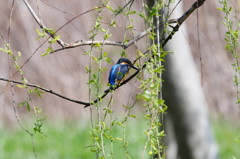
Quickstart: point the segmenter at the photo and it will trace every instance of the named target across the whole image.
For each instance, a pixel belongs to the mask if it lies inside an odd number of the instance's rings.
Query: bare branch
[[[68,49],[75,48],[80,46],[89,45],[93,45],[97,44],[104,45],[111,45],[123,47],[125,46],[122,42],[106,41],[107,40],[101,41],[95,41],[89,40],[91,41],[80,41],[76,43],[72,44],[67,44],[69,45],[59,49],[57,49],[51,52],[51,54],[56,52]]]
[[[37,85],[31,84],[26,84],[26,86],[34,88],[36,88],[43,91],[54,95],[69,101],[80,104],[84,105],[88,105],[91,103],[84,102],[77,100],[72,99],[64,96],[51,90],[41,87]],[[13,83],[23,85],[23,83],[19,81],[6,79],[4,78],[0,78],[0,81],[12,82]]]
[[[149,27],[148,29],[142,32],[136,36],[126,43],[122,42],[108,41],[105,40],[101,41],[91,41],[93,40],[87,41],[78,41],[77,43],[71,44],[67,44],[69,45],[59,49],[57,49],[51,52],[51,54],[56,52],[64,50],[78,47],[86,45],[93,45],[97,44],[104,45],[110,45],[122,47],[122,48],[126,49],[136,42],[138,41],[147,35],[152,29],[152,27]]]

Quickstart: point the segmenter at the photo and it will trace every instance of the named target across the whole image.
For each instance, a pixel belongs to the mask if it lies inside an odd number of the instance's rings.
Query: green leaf
[[[30,106],[29,102],[26,103],[27,109],[30,113]]]
[[[54,30],[53,32],[54,28],[48,28],[44,27],[43,30],[46,32],[50,33],[51,35],[55,35],[55,34]]]
[[[115,141],[123,141],[123,139],[118,137],[114,138]]]
[[[117,122],[118,125],[123,126],[122,122]]]
[[[82,54],[85,55],[90,55],[92,53],[90,51],[86,51]]]
[[[104,110],[108,113],[112,113],[113,111],[110,109],[106,108],[102,109]]]
[[[28,111],[30,112],[30,108],[29,99],[26,101],[24,101],[18,104],[19,107],[23,107],[26,106]]]
[[[107,32],[104,28],[100,28],[100,31],[103,32]]]
[[[12,56],[13,54],[11,50],[10,49],[6,49],[0,48],[0,51],[4,52]]]
[[[89,67],[85,65],[86,73],[90,73],[91,72]]]
[[[98,63],[99,61],[96,57],[92,56],[92,59]]]
[[[38,35],[39,36],[35,39],[38,40],[40,38],[42,38],[46,36],[46,33],[43,31],[39,31],[39,29],[36,29],[36,31]]]
[[[151,98],[151,92],[147,90],[142,94],[142,97],[145,99],[143,100],[149,101]]]
[[[19,84],[15,85],[20,88],[26,88],[25,85]]]
[[[111,37],[113,35],[111,34],[105,34],[104,36],[104,40],[105,40]]]
[[[42,95],[44,92],[40,90],[38,89],[40,88],[36,88],[32,90],[34,91],[33,92],[37,95],[35,96],[42,97]]]
[[[101,44],[100,43],[96,43],[91,46],[95,47],[101,47]]]
[[[56,36],[56,37],[50,40],[49,39],[49,43],[54,43],[61,38],[59,37],[61,36]]]
[[[129,15],[138,13],[135,11],[137,10],[130,10],[129,12],[125,13],[123,14],[125,15]]]
[[[106,5],[106,8],[110,10],[111,11],[113,11],[112,7],[110,5]]]
[[[113,27],[116,27],[116,21],[112,21],[110,25]]]
[[[20,107],[25,106],[28,101],[24,101],[20,103],[17,105]]]
[[[50,53],[54,51],[51,47],[48,47],[46,50],[46,52],[41,54],[41,56],[45,56],[50,54]]]
[[[133,118],[137,118],[137,116],[133,114],[129,114],[129,116]]]
[[[43,122],[46,118],[40,118],[36,120],[34,124],[34,128],[33,128],[35,133],[38,133],[43,134],[42,130]]]

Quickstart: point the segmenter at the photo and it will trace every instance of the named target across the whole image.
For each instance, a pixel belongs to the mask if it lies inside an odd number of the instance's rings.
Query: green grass
[[[234,156],[236,159],[240,159],[240,127],[239,125],[228,122],[225,121],[220,119],[221,120],[215,120],[213,126],[215,137],[215,138],[217,141],[218,146],[219,150],[219,154],[221,159],[234,159]]]
[[[71,122],[56,123],[56,122],[51,124],[44,123],[43,127],[43,131],[46,136],[39,134],[34,135],[33,140],[36,153],[39,159],[88,159],[95,158],[95,152],[91,152],[91,144],[92,144],[90,132],[91,126],[87,124],[83,123],[69,123]],[[31,136],[26,133],[25,131],[20,128],[16,129],[0,129],[1,136],[0,141],[0,159],[34,159],[35,157],[33,151]],[[137,124],[133,121],[128,127],[127,132],[127,138],[129,142],[128,149],[129,156],[132,158],[140,158],[142,154],[143,148],[145,141],[145,137],[143,124]],[[121,141],[115,141],[113,149],[114,153],[114,158],[119,159],[124,158],[125,152]],[[113,137],[123,137],[123,128],[117,127],[113,132]],[[110,151],[109,140],[106,144],[106,152]],[[138,135],[135,134],[137,130]]]
[[[91,151],[91,144],[92,144],[90,132],[91,129],[90,122],[86,123],[82,122],[81,123],[71,122],[56,122],[50,123],[50,121],[46,121],[43,126],[43,131],[47,136],[39,134],[34,135],[34,145],[36,153],[39,159],[88,159],[95,158],[95,153]],[[0,128],[0,159],[34,159],[35,157],[33,152],[32,141],[30,136],[23,130],[17,126],[17,128]],[[216,120],[213,125],[215,137],[219,146],[220,159],[233,159],[233,155],[236,159],[240,159],[240,143],[235,140],[240,139],[240,127],[221,120]],[[144,126],[143,121],[139,122],[136,118],[134,121],[129,123],[127,129],[126,133],[127,139],[129,143],[127,150],[131,158],[142,158],[142,153],[146,138],[144,132],[147,129]],[[124,158],[125,151],[124,150],[123,145],[120,141],[116,141],[113,148],[114,154],[114,159],[120,159]],[[120,127],[116,127],[113,132],[113,137],[123,137],[123,129]],[[106,150],[109,155],[109,140],[106,144]]]

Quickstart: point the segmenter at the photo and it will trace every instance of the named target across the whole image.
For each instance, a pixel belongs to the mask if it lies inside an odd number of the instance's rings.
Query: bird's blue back
[[[128,64],[117,64],[113,66],[110,71],[109,77],[109,81],[110,85],[113,85],[111,86],[115,85],[116,80],[122,80],[123,78],[129,70],[129,68]]]

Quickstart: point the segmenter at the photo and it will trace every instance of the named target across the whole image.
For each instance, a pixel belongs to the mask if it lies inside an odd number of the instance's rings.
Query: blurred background
[[[236,104],[237,100],[236,90],[233,80],[234,72],[231,65],[233,62],[231,55],[225,49],[225,45],[224,38],[226,30],[222,23],[223,19],[223,15],[216,7],[220,7],[218,1],[206,1],[204,5],[198,9],[198,16],[196,11],[186,21],[188,31],[184,34],[192,51],[195,62],[202,77],[202,84],[208,103],[210,114],[213,120],[215,134],[219,144],[221,155],[227,158],[236,155],[234,149],[238,146],[235,140],[239,139],[239,109]],[[89,66],[89,56],[82,53],[91,50],[90,46],[84,46],[66,50],[42,57],[41,54],[45,52],[49,44],[45,44],[36,51],[36,50],[44,41],[44,39],[35,40],[38,36],[36,29],[40,28],[29,12],[23,1],[15,1],[12,19],[10,39],[11,47],[14,53],[21,52],[23,56],[18,60],[20,66],[31,57],[31,59],[22,67],[23,72],[29,83],[35,84],[54,91],[70,98],[87,102],[89,100],[88,75],[84,66]],[[76,128],[79,133],[83,129],[89,129],[90,123],[90,112],[88,108],[84,109],[82,105],[76,104],[57,97],[50,94],[44,93],[41,99],[32,95],[32,104],[42,109],[41,116],[46,117],[46,134],[50,136],[55,127],[60,134],[62,131],[71,132],[74,137],[70,139],[63,140],[59,137],[62,143],[59,147],[52,143],[53,147],[61,149],[66,145],[70,144],[79,137],[80,133],[75,134],[72,131]],[[62,26],[74,17],[101,4],[99,1],[82,1],[74,0],[70,1],[62,0],[40,0],[38,1],[31,1],[31,5],[46,26],[55,30]],[[14,141],[11,128],[15,127],[19,127],[12,106],[13,98],[11,94],[11,88],[9,83],[0,81],[0,132],[6,132],[0,142],[0,153],[5,151],[5,155],[12,150],[16,148],[6,145]],[[145,24],[142,18],[136,15],[131,15],[132,22],[131,23],[134,27],[133,33],[124,29],[130,24],[128,17],[121,14],[115,17],[117,22],[116,27],[109,27],[113,16],[111,12],[106,9],[102,14],[103,19],[101,25],[105,30],[109,28],[112,35],[109,40],[116,41],[122,41],[140,33],[145,30]],[[73,21],[58,32],[62,40],[68,43],[73,43],[80,40],[88,40],[94,27],[98,12],[95,10],[83,15]],[[137,79],[134,79],[116,91],[114,98],[114,109],[116,113],[116,118],[121,118],[121,114],[126,114],[125,109],[121,106],[136,100],[135,94],[140,91]],[[102,90],[108,89],[107,79],[110,68],[121,56],[123,49],[119,47],[108,46],[104,46],[103,49],[111,59],[112,64],[105,62],[101,63],[106,69],[101,76],[102,86]],[[12,5],[12,1],[0,0],[0,31],[6,40],[8,36],[9,22],[9,17]],[[34,115],[33,111],[29,113],[25,107],[17,107],[17,113],[21,122],[25,127],[32,128],[31,119]],[[126,56],[133,61],[138,49],[143,52],[146,50],[146,39],[144,38],[133,45],[126,50]],[[9,79],[9,62],[7,54],[0,52],[0,77]],[[14,100],[17,104],[25,100],[29,97],[25,90],[15,87]],[[132,111],[140,116],[144,114],[141,102],[139,100]],[[108,4],[115,9],[126,4],[126,1],[112,1]],[[135,1],[132,5],[132,10],[143,10],[141,1]],[[185,0],[183,3],[186,11],[192,4],[192,0]],[[99,33],[96,37],[96,40],[102,40],[103,34]],[[92,54],[96,55],[99,54],[99,50],[92,49]],[[74,146],[84,143],[84,137],[80,136],[82,140]],[[13,79],[20,80],[20,76],[16,74]],[[104,99],[103,105],[109,101],[110,97]],[[17,135],[21,136],[23,132],[15,130]],[[3,40],[0,40],[0,48],[4,47]],[[57,44],[52,44],[54,49],[60,48]],[[219,139],[227,137],[228,142]],[[131,124],[135,125],[137,121],[133,120]],[[26,145],[30,142],[26,138]],[[24,146],[25,139],[21,142]],[[229,145],[234,145],[230,150]],[[137,139],[135,140],[141,140],[141,136]],[[41,141],[35,143],[40,145]],[[13,67],[13,72],[17,71]],[[74,123],[78,123],[75,128]],[[144,129],[143,126],[138,129]],[[65,127],[60,123],[64,123]]]

